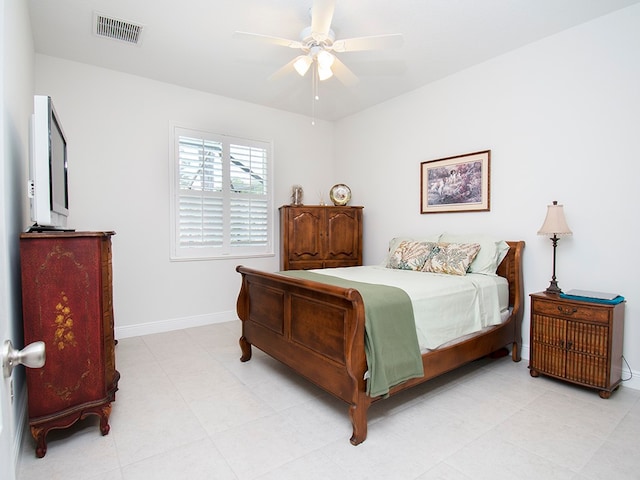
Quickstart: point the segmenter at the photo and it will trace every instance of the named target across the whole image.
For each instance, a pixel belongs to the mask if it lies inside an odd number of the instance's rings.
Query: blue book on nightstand
[[[560,293],[560,297],[566,299],[583,301],[595,303],[608,304],[617,304],[623,302],[625,298],[617,294],[573,289],[565,293]]]

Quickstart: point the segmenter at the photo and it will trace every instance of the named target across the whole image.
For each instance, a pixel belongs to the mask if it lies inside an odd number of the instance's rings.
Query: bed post
[[[345,324],[345,334],[348,340],[345,344],[345,363],[347,371],[353,386],[351,390],[351,399],[349,403],[349,415],[352,425],[352,435],[349,442],[353,445],[358,445],[366,440],[367,434],[367,411],[373,400],[366,393],[366,381],[364,375],[368,368],[365,351],[365,311],[363,299],[358,291],[350,289],[345,296],[354,304],[351,314]]]
[[[358,400],[350,405],[349,410],[349,416],[351,420],[353,432],[349,442],[353,445],[358,445],[366,440],[367,434],[367,411],[371,402],[364,395],[360,394]]]
[[[512,359],[515,363],[521,361],[522,337],[522,327],[524,299],[524,294],[522,264],[522,253],[525,246],[525,241],[508,241],[510,247],[509,252],[499,267],[498,274],[506,278],[509,282],[509,296],[510,304],[513,309],[514,333],[514,337],[512,345]]]
[[[240,359],[242,362],[246,362],[250,360],[252,355],[252,350],[251,345],[244,336],[244,323],[248,316],[248,298],[246,288],[246,283],[244,275],[242,275],[241,288],[237,299],[236,308],[237,314],[242,322],[243,328],[243,333],[239,341],[242,354]],[[235,270],[239,271],[240,266]]]

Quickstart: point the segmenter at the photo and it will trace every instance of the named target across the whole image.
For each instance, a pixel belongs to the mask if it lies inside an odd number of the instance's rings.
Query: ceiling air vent
[[[109,17],[95,12],[94,17],[94,32],[97,36],[109,38],[122,41],[133,44],[140,45],[142,38],[143,26],[119,19]]]

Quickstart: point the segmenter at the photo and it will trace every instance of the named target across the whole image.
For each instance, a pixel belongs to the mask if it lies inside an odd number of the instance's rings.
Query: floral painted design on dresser
[[[60,293],[61,300],[55,307],[55,322],[54,343],[60,351],[69,346],[75,347],[77,344],[73,328],[73,315],[69,303],[69,299],[64,291]]]

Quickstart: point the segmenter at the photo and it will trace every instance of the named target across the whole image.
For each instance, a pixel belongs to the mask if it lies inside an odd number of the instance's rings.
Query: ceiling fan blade
[[[298,57],[296,57],[269,76],[268,79],[270,81],[277,81],[281,79],[291,73],[295,71],[293,66]]]
[[[386,35],[381,35],[344,39],[335,41],[331,47],[331,50],[338,52],[348,52],[370,50],[374,50],[400,47],[403,43],[403,38],[402,34],[384,34]]]
[[[311,12],[312,18],[311,28],[313,37],[319,41],[324,41],[328,36],[332,21],[335,9],[335,0],[314,0]]]
[[[331,65],[331,70],[341,83],[342,83],[346,86],[352,86],[356,85],[359,81],[358,77],[342,62],[336,57],[332,66]]]
[[[302,48],[303,44],[299,41],[255,33],[237,31],[233,34],[235,38],[239,38],[257,40],[273,44],[287,47],[292,48]]]

